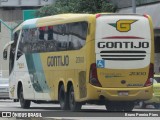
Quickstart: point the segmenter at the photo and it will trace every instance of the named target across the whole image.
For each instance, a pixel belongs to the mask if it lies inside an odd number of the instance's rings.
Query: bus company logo
[[[17,64],[19,68],[20,69],[24,68],[24,63],[17,63]]]
[[[108,24],[116,28],[118,30],[116,31],[123,32],[127,32],[131,30],[131,24],[132,24],[138,20],[119,20],[115,23],[110,23]]]

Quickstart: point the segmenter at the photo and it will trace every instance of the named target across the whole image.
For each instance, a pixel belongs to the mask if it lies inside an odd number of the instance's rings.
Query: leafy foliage
[[[41,16],[39,17],[45,16],[58,14],[67,13],[92,13],[109,12],[114,12],[115,10],[115,6],[112,4],[107,1],[109,0],[56,0],[55,4],[45,6],[41,8],[36,12],[36,16]]]

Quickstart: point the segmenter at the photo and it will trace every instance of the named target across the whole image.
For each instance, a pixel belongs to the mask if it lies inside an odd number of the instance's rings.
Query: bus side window
[[[14,66],[15,54],[17,44],[19,33],[19,31],[18,31],[14,33],[14,39],[13,37],[14,42],[11,46],[10,50],[10,54],[9,65],[9,75],[13,69]]]
[[[45,33],[45,27],[40,27],[39,30],[39,40],[44,40],[45,38],[44,39]]]
[[[67,25],[65,24],[61,24],[63,25],[57,25],[57,35],[58,33],[57,42],[57,50],[59,51],[63,51],[67,50],[68,36]]]
[[[15,47],[14,42],[11,46],[10,50],[10,54],[9,65],[9,75],[13,69],[14,63],[15,51]]]
[[[86,22],[77,22],[69,24],[69,45],[68,49],[71,50],[77,50],[82,48],[85,44],[87,35],[88,27],[88,23]]]
[[[23,34],[23,32],[20,37],[20,39],[17,52],[16,60],[17,60],[22,56],[23,52],[22,53],[23,46],[22,42]],[[16,38],[15,36],[15,41],[18,41],[18,38],[19,34]],[[16,42],[16,44],[17,44],[17,43]]]
[[[31,40],[32,42],[31,38],[30,31],[29,29],[23,29],[22,32],[21,38],[19,44],[19,51],[20,49],[23,53],[27,53],[31,52],[32,48],[31,47]]]
[[[48,26],[48,32],[47,30],[48,34],[48,40],[53,40],[53,26]]]

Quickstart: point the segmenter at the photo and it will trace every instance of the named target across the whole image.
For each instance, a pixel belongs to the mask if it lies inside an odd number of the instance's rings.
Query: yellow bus
[[[19,100],[22,108],[29,108],[31,102],[55,101],[59,102],[62,110],[68,110],[75,111],[80,110],[82,105],[86,103],[91,103],[105,105],[108,111],[131,111],[134,107],[134,102],[137,101],[146,100],[152,98],[152,85],[154,58],[154,48],[153,33],[151,19],[148,15],[124,14],[109,14],[63,14],[27,20],[25,21],[14,30],[14,43],[13,41],[6,45],[3,56],[5,60],[7,57],[7,49],[10,44],[11,46],[9,59],[10,87],[9,93],[11,99]]]

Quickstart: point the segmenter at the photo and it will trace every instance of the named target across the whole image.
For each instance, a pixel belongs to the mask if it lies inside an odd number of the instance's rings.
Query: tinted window
[[[9,75],[13,69],[15,57],[15,53],[18,39],[20,31],[16,31],[18,32],[15,32],[13,37],[14,43],[11,45],[10,52],[9,67]]]
[[[63,24],[61,25],[57,25],[53,26],[53,36],[54,40],[56,43],[56,51],[63,51],[67,50],[68,38],[69,37],[68,34],[68,25],[67,24]]]
[[[69,47],[68,49],[72,50],[76,50],[82,48],[84,45],[86,41],[87,32],[88,28],[88,26],[87,22],[75,22],[77,23],[72,23],[68,24],[69,28]]]
[[[87,34],[88,24],[87,22],[74,22],[76,23],[71,23],[58,25],[41,27],[37,28],[29,29],[25,29],[22,31],[22,35],[20,43],[21,51],[25,53],[28,52],[32,53],[41,52],[61,51],[71,50],[75,50],[79,49],[83,47],[85,43]]]

